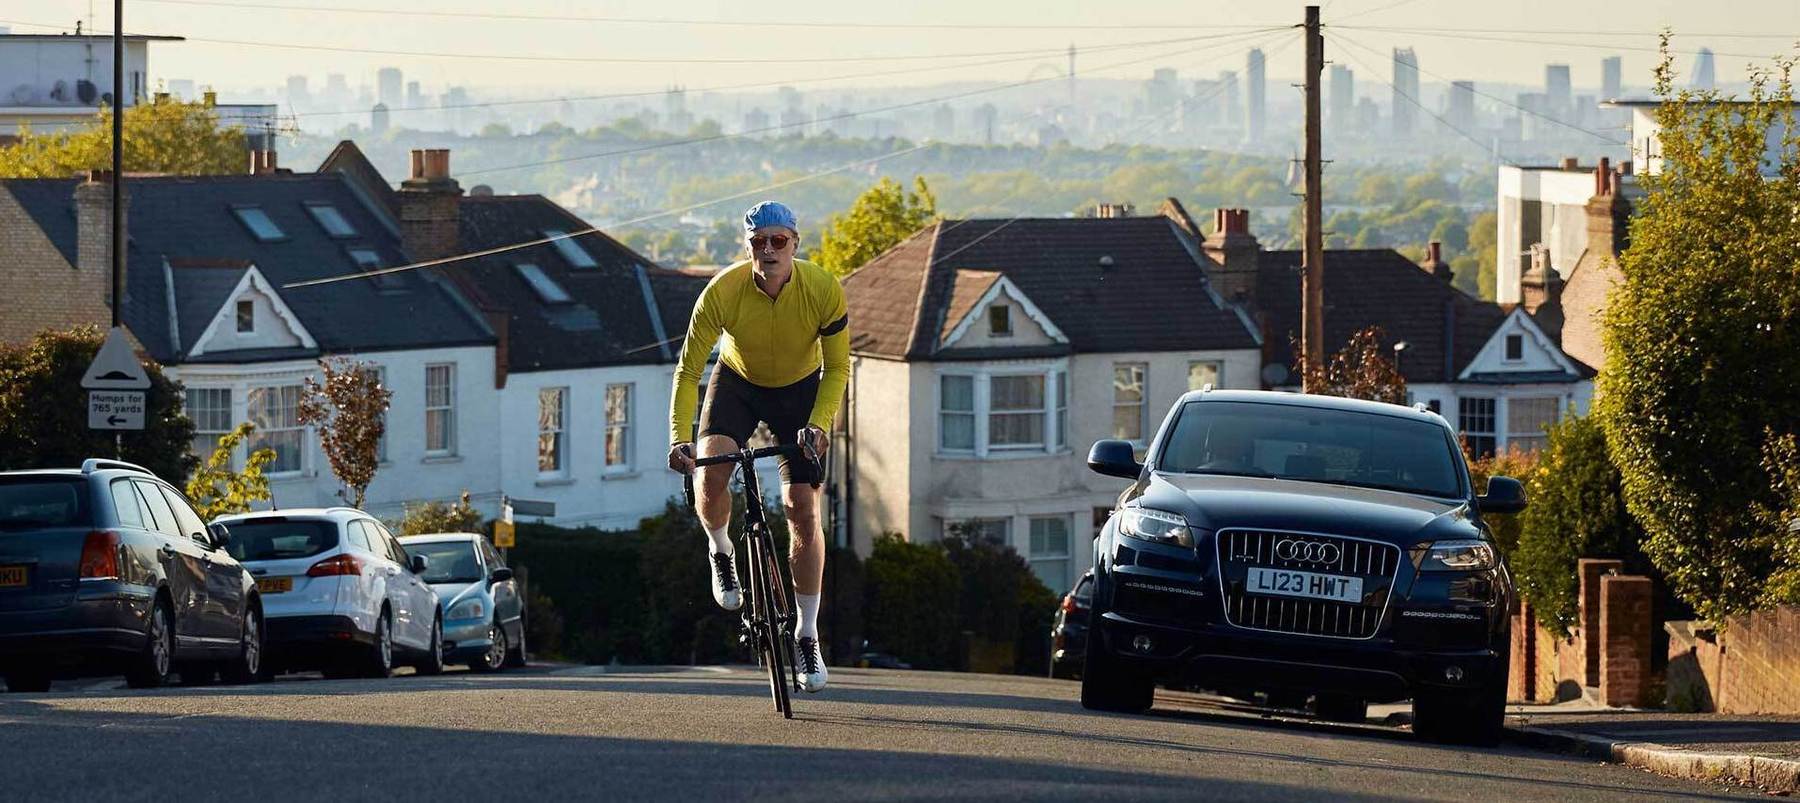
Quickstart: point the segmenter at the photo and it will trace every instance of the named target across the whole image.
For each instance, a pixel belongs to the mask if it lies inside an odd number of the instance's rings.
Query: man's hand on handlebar
[[[682,442],[671,445],[668,462],[670,469],[684,475],[693,473],[695,467],[693,445],[688,442]]]
[[[797,440],[804,448],[810,446],[814,461],[823,461],[830,445],[829,440],[824,430],[812,424],[808,424],[797,432]]]

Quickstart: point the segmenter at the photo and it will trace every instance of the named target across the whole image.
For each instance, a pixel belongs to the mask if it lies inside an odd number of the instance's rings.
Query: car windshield
[[[255,519],[226,525],[232,536],[226,550],[239,561],[259,561],[293,559],[311,557],[337,547],[339,540],[336,523],[327,521],[271,519]]]
[[[86,485],[82,478],[66,477],[23,476],[0,478],[0,531],[12,531],[37,528],[87,526],[91,521],[91,514],[86,503]]]
[[[1441,425],[1395,415],[1294,405],[1247,402],[1201,401],[1184,404],[1162,448],[1156,469],[1169,472],[1278,478],[1393,490],[1442,497],[1461,497],[1463,485],[1453,444]]]
[[[474,582],[482,579],[481,569],[472,541],[449,541],[447,542],[407,543],[403,545],[409,554],[427,556],[429,563],[427,571],[420,577],[429,584]]]

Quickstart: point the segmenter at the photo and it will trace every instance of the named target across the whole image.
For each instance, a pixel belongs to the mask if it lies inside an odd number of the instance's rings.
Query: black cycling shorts
[[[721,435],[729,437],[741,448],[753,435],[759,422],[766,423],[780,445],[796,444],[799,430],[808,424],[816,399],[821,377],[816,372],[788,386],[770,388],[751,383],[722,364],[717,364],[708,383],[699,420],[700,436]],[[821,472],[815,466],[801,458],[784,455],[777,459],[783,484],[807,483],[816,486],[822,482]]]

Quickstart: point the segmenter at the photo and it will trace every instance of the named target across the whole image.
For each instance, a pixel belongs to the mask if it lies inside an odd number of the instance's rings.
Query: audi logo
[[[1309,541],[1289,538],[1277,541],[1274,547],[1274,553],[1277,558],[1287,561],[1327,564],[1337,563],[1342,554],[1341,549],[1336,543]]]

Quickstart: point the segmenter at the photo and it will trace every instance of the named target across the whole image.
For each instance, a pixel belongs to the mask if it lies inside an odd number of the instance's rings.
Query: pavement
[[[1543,751],[1516,743],[1483,750],[1423,743],[1385,716],[1361,725],[1326,724],[1195,694],[1159,692],[1155,710],[1145,715],[1100,714],[1079,707],[1077,683],[1030,677],[836,668],[824,694],[797,696],[791,722],[773,714],[763,674],[751,668],[534,667],[521,671],[365,680],[292,678],[264,685],[127,690],[112,682],[58,685],[48,694],[0,694],[0,780],[7,800],[443,800],[479,795],[496,799],[863,800],[1011,799],[1456,800],[1681,800],[1761,797],[1736,785],[1665,777],[1577,754]]]
[[[1730,781],[1783,795],[1800,792],[1800,717],[1751,715],[1685,714],[1654,710],[1605,709],[1578,701],[1559,705],[1514,706],[1509,712],[1509,729],[1517,743],[1600,758],[1678,778]]]

